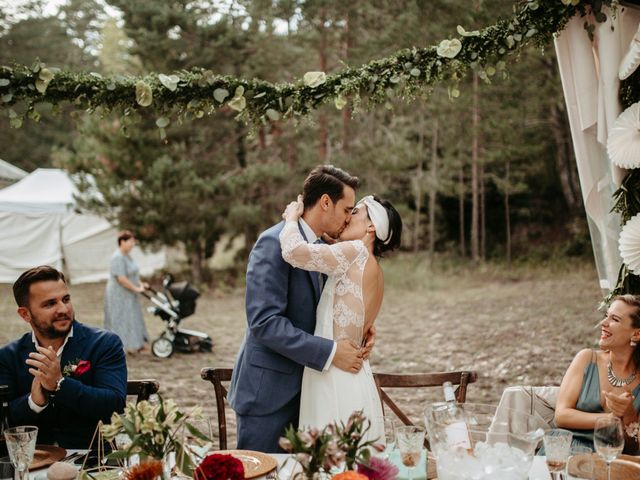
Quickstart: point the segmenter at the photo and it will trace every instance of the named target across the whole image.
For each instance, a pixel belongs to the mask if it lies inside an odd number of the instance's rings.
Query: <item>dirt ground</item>
[[[596,309],[601,298],[596,273],[591,261],[583,259],[566,260],[550,265],[522,266],[470,265],[444,261],[432,264],[427,258],[402,255],[383,264],[387,281],[385,300],[377,322],[378,332],[377,343],[371,360],[374,371],[393,373],[415,373],[466,369],[478,371],[479,381],[469,386],[467,402],[496,403],[505,387],[512,385],[558,385],[568,364],[579,349],[593,345],[599,335],[595,327],[602,315]],[[129,379],[154,378],[159,380],[163,396],[174,398],[183,408],[201,403],[217,437],[216,414],[212,385],[200,379],[199,372],[202,367],[232,367],[245,330],[244,291],[240,287],[228,293],[206,292],[199,299],[196,313],[184,321],[183,327],[207,332],[215,342],[213,353],[181,354],[162,360],[145,353],[129,355]],[[104,283],[70,286],[77,319],[91,325],[101,326]],[[26,332],[26,324],[16,315],[10,285],[0,286],[0,346]],[[399,390],[389,394],[418,421],[427,401],[441,398],[440,388],[428,392],[410,392]],[[146,313],[146,322],[152,339],[165,327],[160,319]],[[233,415],[229,414],[231,448],[235,443]]]

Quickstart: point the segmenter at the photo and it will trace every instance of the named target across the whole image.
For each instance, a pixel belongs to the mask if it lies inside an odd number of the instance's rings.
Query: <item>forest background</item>
[[[163,139],[152,116],[133,126],[107,114],[52,115],[50,105],[38,105],[38,122],[25,122],[20,129],[9,128],[10,118],[0,117],[0,157],[26,170],[52,166],[92,174],[103,199],[85,204],[110,218],[120,227],[134,230],[144,245],[181,245],[187,254],[188,275],[197,285],[212,279],[207,260],[221,247],[220,238],[244,237],[244,246],[227,275],[216,275],[226,283],[242,276],[247,253],[260,231],[279,219],[283,206],[297,194],[308,171],[317,164],[330,162],[362,178],[361,194],[375,193],[391,200],[401,212],[405,224],[403,248],[411,251],[458,256],[476,261],[538,260],[556,256],[592,256],[553,45],[542,50],[528,49],[503,71],[482,80],[473,74],[461,82],[458,96],[445,85],[434,88],[429,98],[401,99],[392,96],[379,108],[354,112],[327,104],[305,119],[248,127],[234,120],[235,112],[227,108],[209,117],[168,126]],[[511,14],[514,2],[502,0],[397,0],[387,1],[279,0],[233,1],[61,0],[57,2],[0,0],[0,64],[44,62],[47,66],[115,75],[163,73],[199,66],[217,73],[278,82],[293,82],[309,71],[333,72],[347,65],[355,67],[407,47],[431,45],[454,34],[457,24],[469,30],[483,27]]]

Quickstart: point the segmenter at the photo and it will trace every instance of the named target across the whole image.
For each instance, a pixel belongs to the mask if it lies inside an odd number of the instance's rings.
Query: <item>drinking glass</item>
[[[570,453],[572,438],[572,432],[562,429],[551,429],[545,433],[543,440],[547,464],[550,473],[553,480],[560,479],[564,474],[567,461]]]
[[[398,447],[402,462],[407,467],[408,475],[408,480],[412,480],[413,470],[419,464],[425,436],[425,432],[424,428],[417,426],[400,426],[395,429],[397,446]]]
[[[393,419],[388,417],[384,417],[383,421],[384,425],[385,440],[386,446],[385,453],[385,457],[388,459],[396,447],[396,432],[395,434],[396,427],[396,423]]]
[[[577,445],[571,447],[567,463],[565,475],[567,479],[593,480],[594,478],[595,463],[592,449],[586,446]]]
[[[14,480],[14,473],[15,469],[11,461],[10,457],[6,456],[0,458],[0,480]]]
[[[16,470],[16,476],[17,480],[28,480],[28,468],[34,457],[36,441],[38,432],[38,427],[34,426],[19,426],[5,429],[4,433],[7,446],[11,460]]]
[[[596,421],[594,431],[594,445],[597,452],[605,461],[607,465],[607,478],[610,480],[611,470],[611,462],[622,452],[624,445],[624,435],[621,420],[617,417],[611,415],[606,417],[600,418]]]

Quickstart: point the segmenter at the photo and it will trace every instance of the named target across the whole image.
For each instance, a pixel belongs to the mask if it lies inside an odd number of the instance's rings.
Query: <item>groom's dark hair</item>
[[[346,185],[356,190],[360,183],[358,177],[353,176],[343,170],[332,165],[321,165],[314,168],[306,178],[303,187],[303,201],[305,210],[315,205],[322,195],[326,193],[334,203],[344,197],[344,186]]]

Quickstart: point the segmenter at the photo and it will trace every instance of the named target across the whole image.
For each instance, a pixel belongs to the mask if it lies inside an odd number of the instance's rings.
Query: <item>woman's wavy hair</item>
[[[629,294],[622,294],[624,295],[619,295],[614,298],[613,301],[621,301],[634,309],[630,316],[632,323],[632,328],[640,328],[640,296]],[[633,355],[633,359],[637,370],[640,366],[640,341],[634,348]]]

